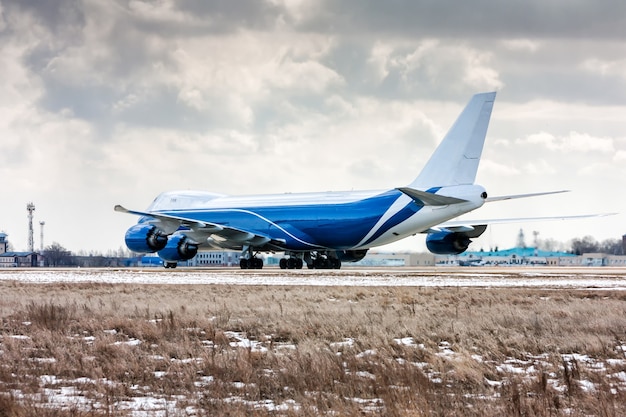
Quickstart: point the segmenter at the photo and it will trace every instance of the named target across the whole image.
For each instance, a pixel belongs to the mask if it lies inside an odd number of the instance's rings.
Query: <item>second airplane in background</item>
[[[114,210],[140,216],[138,223],[127,231],[125,241],[130,250],[141,253],[156,252],[163,259],[165,267],[172,267],[195,256],[199,248],[242,250],[240,265],[242,269],[259,269],[263,267],[262,259],[256,256],[259,252],[284,252],[286,256],[280,262],[281,268],[300,269],[305,263],[308,268],[340,268],[343,261],[353,262],[362,259],[370,248],[387,244],[418,233],[425,233],[428,250],[436,254],[459,254],[467,249],[472,239],[482,235],[488,224],[539,219],[500,219],[469,223],[450,220],[480,207],[486,202],[545,194],[541,193],[490,198],[483,187],[474,183],[496,94],[492,92],[474,95],[417,177],[409,185],[380,191],[362,191],[233,196],[197,191],[177,191],[161,193],[145,211],[129,210],[119,205]]]

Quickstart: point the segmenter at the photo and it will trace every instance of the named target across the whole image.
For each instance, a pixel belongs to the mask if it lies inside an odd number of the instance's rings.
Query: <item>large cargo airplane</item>
[[[474,95],[417,177],[407,185],[387,190],[234,196],[198,191],[176,191],[161,193],[145,211],[129,210],[119,205],[115,206],[116,211],[140,216],[139,221],[126,232],[125,241],[131,251],[143,253],[157,253],[168,269],[195,256],[199,248],[242,250],[240,265],[241,269],[261,269],[264,261],[256,255],[262,252],[285,252],[285,257],[280,262],[280,268],[301,269],[305,263],[309,269],[340,268],[342,262],[360,261],[370,248],[388,244],[418,233],[425,233],[427,249],[436,254],[460,254],[467,249],[472,239],[481,235],[489,224],[531,220],[549,220],[557,218],[505,219],[468,222],[451,220],[480,207],[486,202],[548,194],[542,193],[497,197],[489,197],[483,187],[474,183],[496,94],[489,92]]]

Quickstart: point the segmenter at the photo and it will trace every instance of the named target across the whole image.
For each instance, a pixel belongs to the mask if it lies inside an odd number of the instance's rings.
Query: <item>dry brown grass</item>
[[[0,282],[0,417],[36,415],[63,416],[130,415],[132,410],[142,410],[137,401],[148,396],[159,403],[142,407],[156,415],[291,415],[480,416],[618,416],[626,414],[626,293],[618,291],[523,289],[356,287],[289,287],[202,285],[27,284]]]

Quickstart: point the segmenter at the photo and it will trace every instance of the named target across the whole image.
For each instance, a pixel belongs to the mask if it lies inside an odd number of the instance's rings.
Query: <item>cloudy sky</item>
[[[475,92],[499,91],[477,180],[493,195],[567,189],[572,193],[492,204],[472,214],[472,218],[563,215],[626,211],[626,4],[622,1],[583,1],[533,0],[521,2],[481,1],[273,0],[210,1],[196,0],[50,0],[0,0],[0,176],[2,183],[0,226],[18,251],[27,249],[27,202],[35,202],[35,246],[39,247],[39,221],[45,221],[45,245],[56,241],[71,250],[105,251],[122,247],[124,232],[137,218],[113,212],[115,203],[143,210],[161,190],[196,189],[235,194],[392,188],[411,182],[466,102]],[[564,241],[576,237],[617,238],[626,233],[625,214],[608,218],[490,227],[478,245],[511,247],[521,226],[531,242],[533,230],[540,231],[540,238]],[[403,241],[393,248],[423,250],[423,235]]]

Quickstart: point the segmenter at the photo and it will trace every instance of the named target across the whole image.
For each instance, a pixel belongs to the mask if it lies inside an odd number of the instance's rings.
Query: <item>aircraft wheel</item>
[[[295,269],[296,263],[295,259],[293,258],[288,258],[287,261],[287,268],[290,269]]]
[[[164,266],[166,269],[169,268],[176,268],[177,264],[176,262],[166,262],[165,261]]]
[[[243,269],[248,269],[248,260],[246,259],[241,259],[240,262],[240,268]]]
[[[252,261],[253,261],[253,265],[254,269],[262,269],[263,267],[263,260],[259,258],[253,258]]]
[[[280,269],[287,269],[287,259],[285,258],[281,258],[279,262],[279,265]]]
[[[303,265],[303,260],[299,258],[298,257],[295,261],[295,268],[298,269],[302,269]]]
[[[341,267],[341,262],[340,260],[336,258],[332,258],[331,261],[333,270],[334,269],[340,269]]]
[[[315,263],[314,265],[315,269],[328,269],[328,260],[324,257],[318,257],[317,259],[316,257]]]

